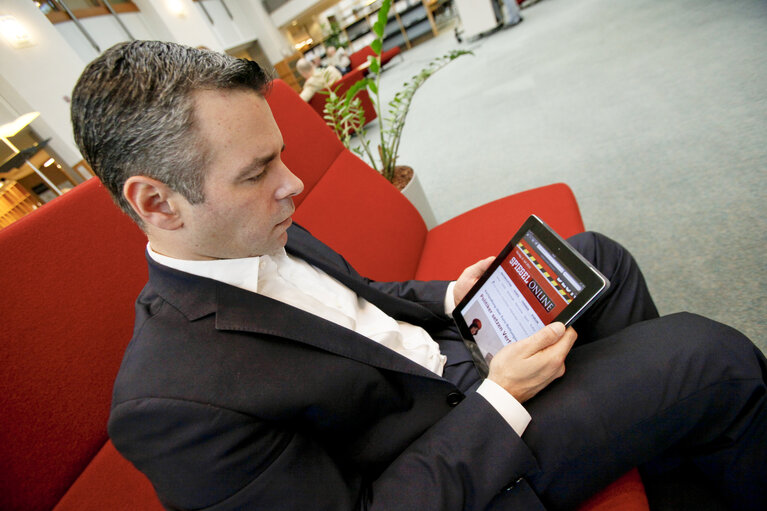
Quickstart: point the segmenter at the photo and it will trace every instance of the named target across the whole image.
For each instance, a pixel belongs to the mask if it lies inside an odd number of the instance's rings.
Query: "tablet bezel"
[[[584,289],[556,316],[552,322],[561,322],[569,326],[610,287],[609,280],[578,252],[536,215],[531,215],[523,224],[491,264],[488,269],[469,291],[453,311],[452,316],[463,338],[472,342],[476,342],[461,312],[468,303],[479,291],[496,270],[509,255],[519,241],[529,230],[583,283]],[[547,321],[541,318],[544,323]]]

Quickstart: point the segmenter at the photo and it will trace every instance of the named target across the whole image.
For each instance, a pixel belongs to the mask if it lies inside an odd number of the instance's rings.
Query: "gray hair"
[[[257,63],[244,59],[238,59],[219,53],[160,41],[135,41],[114,45],[86,67],[73,90],[71,112],[75,140],[83,156],[110,192],[116,203],[141,226],[140,220],[122,194],[123,185],[129,177],[136,175],[147,176],[162,182],[194,204],[203,202],[204,173],[209,161],[209,151],[196,128],[192,93],[199,90],[232,89],[249,89],[263,96],[270,85],[270,78]]]
[[[305,58],[300,58],[296,63],[296,70],[303,75],[311,74],[315,66]]]

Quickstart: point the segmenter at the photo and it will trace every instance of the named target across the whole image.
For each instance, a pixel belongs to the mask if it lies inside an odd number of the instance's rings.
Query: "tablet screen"
[[[591,300],[577,300],[581,293],[597,295],[606,287],[606,278],[596,279],[600,289],[594,289],[593,274],[602,277],[558,237],[553,238],[535,224],[540,221],[535,217],[536,222],[528,221],[499,256],[488,271],[456,309],[460,316],[457,320],[462,333],[471,335],[485,358],[501,349],[506,344],[528,337],[555,320],[571,323]]]

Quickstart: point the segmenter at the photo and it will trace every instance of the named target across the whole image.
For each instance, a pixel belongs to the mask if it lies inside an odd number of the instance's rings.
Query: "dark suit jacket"
[[[150,478],[164,504],[171,509],[246,510],[345,510],[349,509],[412,510],[506,509],[509,502],[522,502],[518,509],[532,509],[537,501],[525,484],[512,485],[536,463],[524,443],[482,397],[472,392],[467,397],[452,384],[398,354],[354,332],[280,302],[209,279],[194,276],[156,264],[149,259],[149,281],[137,301],[135,330],[115,384],[109,433],[118,450]],[[442,308],[447,282],[377,283],[360,277],[344,259],[296,225],[290,229],[287,250],[328,273],[396,319],[418,324],[434,334],[450,324]]]

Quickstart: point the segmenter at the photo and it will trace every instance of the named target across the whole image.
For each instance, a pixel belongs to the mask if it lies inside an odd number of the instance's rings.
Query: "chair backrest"
[[[375,56],[375,54],[370,46],[368,45],[350,55],[351,68],[356,68],[367,61],[368,56]]]
[[[304,181],[305,191],[296,199],[297,209],[294,219],[343,255],[363,274],[378,280],[406,280],[414,277],[426,236],[426,227],[418,212],[406,198],[378,173],[343,146],[332,131],[290,87],[280,80],[276,80],[267,98],[286,144],[283,160],[292,171]]]
[[[110,406],[112,385],[133,327],[133,302],[147,278],[146,264],[142,254],[147,239],[129,218],[117,209],[97,179],[92,179],[0,231],[0,251],[5,261],[2,267],[3,292],[0,296],[0,306],[3,322],[0,350],[0,407],[2,416],[0,435],[0,509],[27,510],[51,509],[107,441],[106,426]]]

